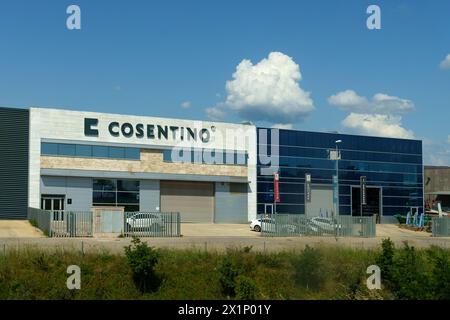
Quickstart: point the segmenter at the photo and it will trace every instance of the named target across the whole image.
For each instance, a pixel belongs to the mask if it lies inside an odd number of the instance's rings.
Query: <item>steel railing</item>
[[[261,217],[261,232],[262,236],[269,237],[310,236],[324,236],[347,237],[376,237],[376,216],[367,217],[339,216],[335,218],[313,217],[306,217],[305,215],[289,214],[274,214],[267,217]]]
[[[103,230],[99,224],[104,223],[101,219],[95,223],[98,230],[94,230],[94,219],[92,211],[52,211],[33,208],[28,208],[28,219],[34,225],[43,231],[47,235],[51,237],[92,237],[94,232],[103,233],[99,230]],[[157,212],[118,212],[121,216],[120,224],[124,226],[119,231],[111,232],[127,237],[177,237],[181,236],[181,222],[180,213],[176,212],[165,213]]]
[[[51,219],[51,237],[93,237],[92,222],[92,211],[50,211]]]
[[[162,213],[158,212],[124,212],[124,231],[123,235],[126,237],[131,237],[135,236],[140,237],[179,237],[181,234],[181,221],[179,212]]]
[[[442,217],[433,217],[432,220],[432,236],[435,237],[449,237],[450,235],[450,217],[446,216]]]

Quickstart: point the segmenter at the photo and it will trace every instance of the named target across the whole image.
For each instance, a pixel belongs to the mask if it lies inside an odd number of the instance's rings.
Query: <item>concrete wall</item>
[[[424,171],[424,193],[433,192],[446,191],[450,191],[450,167],[437,167],[425,166]]]
[[[55,177],[43,176],[41,179],[40,190],[41,194],[52,194],[65,195],[65,210],[82,211],[87,211],[91,210],[93,193],[92,188],[92,178],[64,177]],[[68,204],[66,199],[72,199],[72,203]]]
[[[245,223],[249,221],[247,213],[248,204],[247,201],[247,193],[234,193],[230,192],[230,183],[217,182],[215,185],[215,208],[214,223]]]
[[[160,180],[140,180],[140,192],[139,196],[140,206],[140,211],[160,211]]]

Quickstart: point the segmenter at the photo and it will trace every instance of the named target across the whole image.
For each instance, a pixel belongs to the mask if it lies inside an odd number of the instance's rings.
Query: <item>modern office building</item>
[[[93,206],[123,206],[125,211],[180,212],[183,222],[206,222],[227,223],[246,222],[256,216],[256,167],[248,164],[256,162],[256,128],[252,125],[170,119],[38,108],[27,110],[0,108],[0,145],[1,149],[0,170],[0,218],[26,218],[27,207],[57,210],[90,211]]]
[[[423,212],[423,173],[421,141],[326,133],[258,128],[251,124],[237,124],[86,112],[41,108],[20,109],[0,108],[0,219],[26,219],[27,207],[57,210],[90,211],[95,206],[122,206],[125,211],[180,212],[183,222],[241,223],[254,219],[258,213],[270,212],[330,216],[334,214],[347,215],[360,215],[360,176],[366,177],[366,205],[362,206],[362,215],[376,214],[391,216],[397,213],[406,213],[412,206]],[[279,174],[279,203],[274,203],[274,172]],[[337,173],[338,180],[332,180]]]
[[[280,202],[276,204],[276,212],[284,213],[331,216],[337,211],[335,202],[339,203],[339,215],[361,215],[360,196],[360,176],[366,176],[366,205],[362,206],[362,215],[378,214],[382,216],[391,216],[398,213],[404,214],[413,207],[423,212],[423,184],[422,141],[416,140],[396,139],[353,135],[258,128],[258,154],[269,155],[279,154],[279,184]],[[274,163],[258,156],[257,189],[257,207],[258,213],[270,212],[274,203],[274,179],[269,168]],[[333,177],[336,173],[339,178],[335,184],[339,189],[338,197],[333,202]],[[305,178],[308,173],[311,180],[306,193],[305,191]],[[341,158],[335,157],[337,148]]]

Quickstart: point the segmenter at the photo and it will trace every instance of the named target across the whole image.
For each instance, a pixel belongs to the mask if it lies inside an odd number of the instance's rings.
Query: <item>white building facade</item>
[[[182,221],[208,223],[243,223],[256,218],[256,161],[257,153],[256,128],[252,125],[111,114],[40,108],[29,108],[29,159],[28,206],[52,210],[88,211],[97,206],[123,206],[125,211],[168,212],[180,212]]]

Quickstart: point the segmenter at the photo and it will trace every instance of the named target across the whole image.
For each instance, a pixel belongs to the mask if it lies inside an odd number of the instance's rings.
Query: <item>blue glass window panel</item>
[[[109,147],[109,157],[112,158],[117,159],[121,159],[125,158],[125,148],[119,147]]]
[[[77,145],[75,146],[76,150],[76,156],[85,157],[92,157],[92,146],[88,145]]]
[[[58,144],[58,155],[67,156],[75,156],[76,154],[75,144]]]
[[[46,155],[58,155],[58,144],[54,143],[47,143],[43,142],[42,144],[41,142],[41,154]]]
[[[92,147],[93,151],[93,157],[103,158],[107,158],[108,156],[108,147],[104,146],[94,146]]]
[[[138,148],[125,148],[125,156],[127,159],[138,160],[140,159],[140,149]]]

